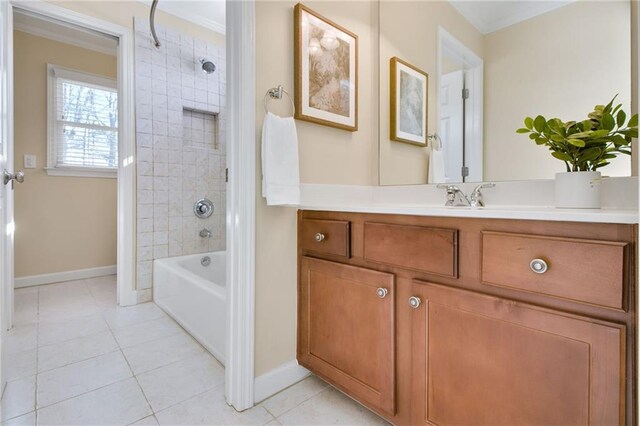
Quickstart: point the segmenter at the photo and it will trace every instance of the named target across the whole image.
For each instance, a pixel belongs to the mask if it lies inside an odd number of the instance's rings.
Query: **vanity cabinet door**
[[[301,261],[301,272],[299,292],[298,361],[304,366],[355,398],[375,409],[393,415],[395,411],[395,379],[394,356],[395,350],[394,287],[394,275],[303,256]]]
[[[412,286],[413,304],[406,303],[406,309],[412,310],[412,367],[413,375],[412,410],[413,424],[441,425],[618,425],[624,422],[625,326],[541,308],[508,300],[424,282],[414,281]]]

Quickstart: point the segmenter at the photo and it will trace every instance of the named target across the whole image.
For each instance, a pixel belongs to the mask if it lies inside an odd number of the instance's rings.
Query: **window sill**
[[[48,167],[44,169],[49,176],[73,177],[96,178],[108,178],[117,179],[117,169],[109,170],[98,168],[76,168]]]

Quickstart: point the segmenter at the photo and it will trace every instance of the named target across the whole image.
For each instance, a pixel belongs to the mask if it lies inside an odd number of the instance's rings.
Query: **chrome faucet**
[[[207,228],[203,228],[199,233],[199,236],[202,238],[209,238],[212,236],[212,232],[208,229]]]
[[[483,200],[483,196],[481,190],[485,188],[491,188],[495,187],[495,183],[484,183],[486,184],[481,184],[476,187],[472,193],[470,197],[470,207],[475,208],[484,207],[485,205]]]
[[[464,193],[459,187],[455,185],[439,184],[436,188],[446,189],[447,193],[447,200],[445,206],[457,207],[464,206],[471,206],[471,202]]]

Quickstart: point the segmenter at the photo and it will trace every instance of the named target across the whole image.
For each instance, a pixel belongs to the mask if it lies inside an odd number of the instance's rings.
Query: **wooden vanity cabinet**
[[[299,211],[298,361],[304,366],[392,422],[401,425],[523,425],[576,424],[607,425],[635,424],[636,339],[635,270],[636,225],[449,218],[332,212]],[[324,231],[338,233],[341,249],[334,250],[337,239],[326,249],[311,242],[311,236]],[[541,259],[549,270],[543,274],[535,273],[528,262]],[[377,293],[380,288],[388,290],[381,299]]]
[[[413,309],[412,370],[413,379],[412,420],[413,425],[502,425],[507,426],[528,424],[545,425],[619,425],[623,423],[625,326],[523,304],[509,300],[416,280],[412,286],[414,297],[421,299],[420,307]]]

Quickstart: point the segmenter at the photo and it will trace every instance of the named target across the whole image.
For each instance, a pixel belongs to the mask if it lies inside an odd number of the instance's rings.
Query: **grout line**
[[[99,387],[82,393],[80,394],[69,397],[48,405],[36,408],[36,412],[37,412],[43,409],[51,407],[59,404],[88,394],[105,388],[113,385],[119,383],[123,382],[132,378],[133,377],[126,377],[105,385]]]
[[[148,398],[143,388],[140,383],[136,374],[131,366],[129,361],[124,352],[111,327],[107,321],[107,326],[118,347],[118,351],[119,350],[129,369],[145,400],[151,412],[154,413],[153,407],[152,407]],[[149,416],[143,417],[145,418]]]
[[[282,416],[296,408],[297,408],[304,403],[314,398],[331,386],[325,382],[325,386],[317,392],[305,399],[295,406],[283,412],[277,416],[271,412],[266,406],[262,405],[267,401],[282,393],[291,388],[301,383],[311,377],[317,377],[315,376],[307,376],[306,378],[284,389],[272,396],[261,402],[257,405],[263,406],[275,419],[278,419]]]

